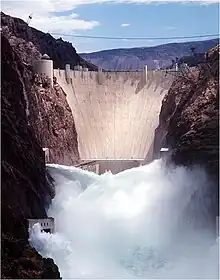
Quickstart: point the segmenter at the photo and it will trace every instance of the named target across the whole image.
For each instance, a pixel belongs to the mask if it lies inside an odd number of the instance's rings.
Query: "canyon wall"
[[[154,154],[158,156],[159,150],[163,145],[169,147],[172,152],[171,158],[174,163],[189,166],[198,165],[204,167],[210,179],[210,191],[212,199],[210,202],[214,216],[219,216],[218,203],[218,191],[219,163],[219,45],[208,51],[205,56],[205,63],[199,67],[192,69],[185,73],[181,72],[175,80],[171,88],[166,95],[162,103],[159,125],[156,130],[154,146]]]
[[[27,218],[43,218],[47,217],[45,209],[49,205],[54,194],[52,179],[46,171],[45,164],[45,157],[42,147],[49,148],[51,162],[74,165],[79,159],[77,136],[74,121],[65,94],[55,80],[53,88],[47,77],[34,74],[32,66],[33,61],[40,58],[44,50],[42,46],[48,46],[47,36],[43,33],[31,29],[21,20],[1,14],[2,33],[1,38],[2,70],[2,127],[2,194],[1,198],[2,210],[2,218],[1,229],[2,233],[1,244],[2,251],[1,266],[1,278],[24,279],[59,279],[60,275],[57,267],[51,259],[43,259],[28,243]],[[51,50],[52,54],[59,54],[60,47]],[[56,64],[60,66],[58,59]],[[41,36],[41,41],[37,36]],[[75,54],[76,61],[78,56]]]
[[[69,106],[66,99],[66,95],[60,86],[56,83],[56,79],[54,79],[54,83],[52,87],[48,78],[42,75],[34,74],[31,83],[32,85],[30,90],[29,97],[30,123],[33,127],[34,132],[42,147],[47,147],[49,150],[49,161],[46,163],[53,163],[71,165],[78,163],[79,157],[77,135],[74,120]]]
[[[56,80],[53,87],[51,86],[47,77],[34,74],[32,65],[34,61],[40,59],[46,45],[50,50],[50,54],[54,53],[55,56],[62,55],[61,50],[70,52],[70,49],[65,49],[64,46],[57,44],[55,39],[53,37],[53,43],[57,46],[50,49],[46,34],[37,30],[30,28],[24,21],[6,15],[1,12],[2,33],[9,43],[11,47],[16,53],[20,60],[24,71],[22,79],[24,91],[24,95],[26,106],[26,112],[29,124],[33,127],[34,132],[42,147],[46,147],[49,148],[50,158],[50,162],[54,162],[62,164],[74,164],[78,162],[79,158],[77,137],[74,120],[67,102],[65,94],[56,82]],[[72,60],[79,58],[72,46]]]
[[[2,212],[1,229],[2,233],[1,242],[1,278],[7,278],[20,279],[24,278],[35,279],[59,279],[60,275],[57,267],[51,259],[44,259],[32,248],[28,244],[28,236],[26,218],[43,218],[47,216],[45,210],[54,194],[53,185],[46,179],[47,175],[45,167],[44,154],[35,136],[31,125],[28,125],[26,101],[25,98],[25,90],[23,77],[27,74],[24,67],[16,53],[12,49],[7,39],[1,35],[2,69],[2,98],[1,111],[2,133],[2,163],[1,208]]]

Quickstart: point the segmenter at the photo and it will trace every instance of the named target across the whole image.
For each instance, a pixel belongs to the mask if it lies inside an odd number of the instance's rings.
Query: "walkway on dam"
[[[78,135],[78,140],[80,156],[82,160],[109,159],[152,159],[154,132],[159,122],[159,115],[163,98],[169,89],[173,80],[173,76],[161,71],[125,72],[96,72],[65,70],[60,70],[56,69],[53,74],[62,88],[67,95],[67,100],[72,111],[75,122]]]

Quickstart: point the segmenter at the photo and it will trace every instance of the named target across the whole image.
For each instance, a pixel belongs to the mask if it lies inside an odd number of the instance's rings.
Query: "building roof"
[[[162,148],[161,147],[160,152],[168,152],[169,150],[169,148]]]
[[[46,54],[44,54],[41,58],[41,59],[50,60],[50,57]]]

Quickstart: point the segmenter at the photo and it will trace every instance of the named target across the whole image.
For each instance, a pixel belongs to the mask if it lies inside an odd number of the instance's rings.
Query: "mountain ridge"
[[[172,62],[173,58],[174,59],[192,55],[191,48],[195,48],[196,52],[201,53],[205,53],[209,49],[213,47],[218,44],[218,38],[208,40],[176,43],[171,43],[153,46],[147,47],[121,48],[115,49],[103,50],[95,52],[87,53],[79,53],[80,56],[89,62],[94,64],[107,70],[137,70],[141,69],[145,65],[147,65],[149,69],[154,69],[158,66],[164,68],[168,67]],[[159,63],[155,62],[157,59]]]

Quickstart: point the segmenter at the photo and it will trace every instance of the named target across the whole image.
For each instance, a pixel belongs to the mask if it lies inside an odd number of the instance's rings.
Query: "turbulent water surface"
[[[218,278],[218,240],[216,241],[215,232],[206,227],[202,222],[205,211],[202,196],[202,191],[208,184],[204,173],[200,170],[189,171],[183,168],[166,167],[160,159],[150,164],[122,172],[116,175],[107,173],[100,176],[72,167],[56,165],[48,165],[48,169],[56,182],[56,195],[47,214],[55,218],[56,231],[54,234],[42,233],[37,223],[30,234],[30,242],[43,256],[53,258],[59,269],[63,279],[74,278],[163,278],[176,279],[185,278],[214,279]],[[196,194],[202,197],[192,204],[192,197]]]

